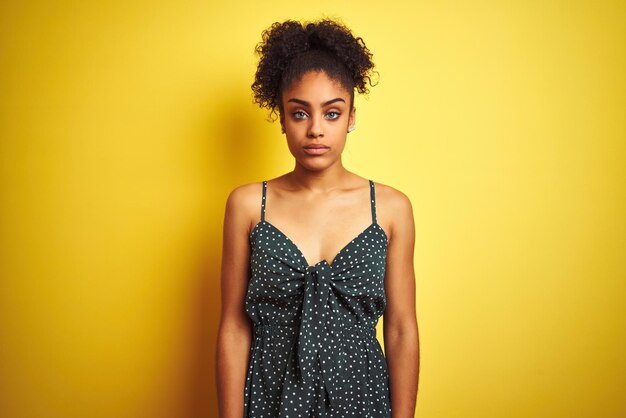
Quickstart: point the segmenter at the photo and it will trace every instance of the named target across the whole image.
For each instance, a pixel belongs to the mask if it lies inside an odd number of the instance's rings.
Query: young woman
[[[228,195],[225,211],[221,278],[222,306],[217,347],[217,383],[220,418],[337,417],[414,418],[419,370],[419,346],[415,307],[414,246],[414,225],[411,203],[405,194],[391,187],[357,175],[343,167],[342,154],[348,135],[355,127],[354,90],[365,94],[373,67],[372,56],[361,38],[355,38],[346,26],[328,19],[306,24],[293,21],[277,22],[265,31],[256,51],[261,56],[252,88],[257,102],[280,119],[281,129],[295,162],[294,170],[271,179],[239,186]],[[383,314],[385,353],[376,339],[376,323]]]

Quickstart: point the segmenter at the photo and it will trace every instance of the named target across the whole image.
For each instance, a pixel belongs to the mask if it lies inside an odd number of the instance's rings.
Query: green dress
[[[254,326],[245,387],[244,418],[283,418],[330,417],[387,418],[391,416],[388,369],[384,354],[376,336],[376,325],[386,306],[384,282],[388,237],[376,221],[375,189],[373,180],[369,180],[370,188],[372,223],[341,249],[331,264],[326,259],[309,266],[298,246],[275,226],[265,220],[267,180],[262,182],[261,218],[250,233],[251,256],[250,275],[244,307]]]

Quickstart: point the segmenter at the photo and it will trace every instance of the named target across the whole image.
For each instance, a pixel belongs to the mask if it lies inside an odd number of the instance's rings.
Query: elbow
[[[413,342],[418,345],[419,341],[419,336],[418,331],[416,327],[412,328],[408,326],[407,328],[388,330],[384,330],[384,337],[385,341],[402,341],[403,344],[409,344]]]
[[[419,333],[417,324],[416,320],[405,320],[407,321],[402,321],[385,324],[383,329],[384,333],[384,337],[385,341],[390,340],[401,340],[408,343],[412,341],[418,343],[419,339]]]

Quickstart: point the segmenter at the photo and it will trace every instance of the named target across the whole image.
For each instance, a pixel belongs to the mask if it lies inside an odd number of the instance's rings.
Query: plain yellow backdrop
[[[236,185],[274,177],[292,169],[294,163],[276,123],[266,121],[267,112],[253,105],[250,88],[257,59],[252,52],[262,30],[277,20],[338,17],[369,46],[381,77],[367,98],[357,97],[357,130],[350,135],[343,157],[347,169],[405,192],[412,200],[416,225],[415,268],[422,361],[416,416],[424,418],[626,417],[626,266],[626,3],[619,1],[266,1],[60,1],[1,2],[0,8],[0,416],[8,418],[161,418],[216,417],[214,350],[219,311],[219,267],[225,198]]]

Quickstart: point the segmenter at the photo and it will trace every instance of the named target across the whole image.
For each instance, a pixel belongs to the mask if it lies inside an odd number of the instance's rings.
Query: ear
[[[285,127],[284,123],[285,121],[284,116],[281,115],[280,117],[281,133],[285,134]]]
[[[355,126],[356,118],[356,107],[353,106],[350,112],[348,123],[348,127],[349,129],[354,127]]]

